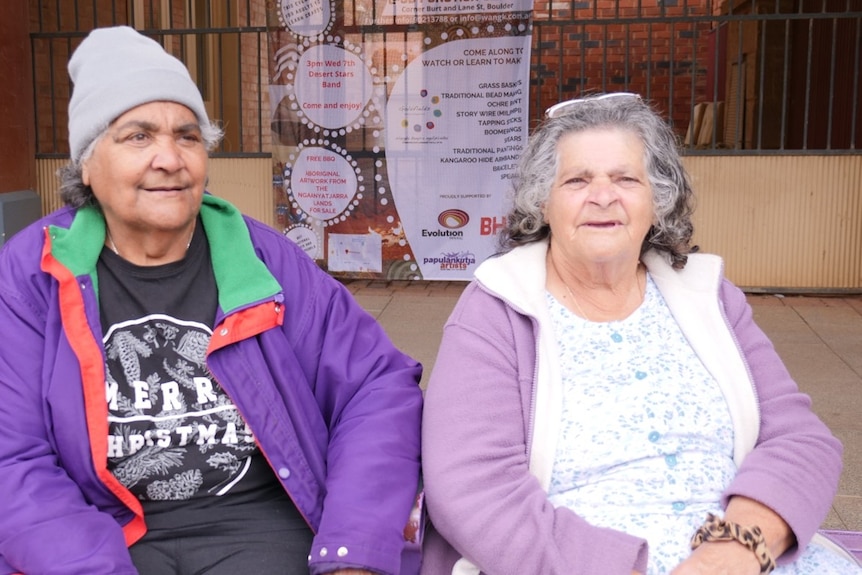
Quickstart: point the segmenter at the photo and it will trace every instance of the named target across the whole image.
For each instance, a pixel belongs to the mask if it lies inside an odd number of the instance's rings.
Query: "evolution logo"
[[[465,211],[457,209],[450,209],[442,212],[438,215],[437,221],[442,226],[449,229],[458,229],[464,227],[470,220],[469,216]]]
[[[465,211],[457,209],[449,209],[442,212],[438,215],[437,222],[446,230],[434,230],[422,229],[422,237],[435,237],[462,238],[464,234],[460,229],[467,225],[470,220],[469,215]]]

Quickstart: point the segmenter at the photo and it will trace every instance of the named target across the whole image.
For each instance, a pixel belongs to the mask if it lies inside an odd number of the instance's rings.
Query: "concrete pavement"
[[[748,298],[757,322],[770,338],[802,390],[811,396],[814,409],[844,444],[844,467],[837,495],[830,513],[823,524],[826,529],[862,531],[862,296],[826,297],[750,294]],[[342,280],[363,308],[376,317],[399,348],[421,362],[425,368],[422,381],[424,387],[434,363],[444,324],[466,284],[461,282]]]

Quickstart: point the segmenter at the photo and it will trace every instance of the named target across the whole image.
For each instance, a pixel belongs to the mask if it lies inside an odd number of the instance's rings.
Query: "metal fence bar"
[[[583,92],[585,88],[587,75],[586,68],[586,57],[585,57],[587,46],[586,47],[587,29],[587,24],[583,23],[580,27],[580,41],[581,51],[580,72],[578,81],[579,91]],[[556,100],[561,101],[565,99],[562,93],[557,96]],[[561,38],[563,33],[563,28],[561,25],[560,30]],[[561,62],[564,55],[561,53]]]
[[[225,91],[225,87],[222,82],[216,82],[207,73],[207,77],[211,85],[210,88],[213,92],[218,93],[218,118],[226,118],[224,103],[225,101],[224,95]],[[223,42],[224,35],[216,35],[216,53],[219,61],[224,61]],[[207,4],[208,8],[210,5],[208,2]],[[210,23],[208,19],[208,24]]]
[[[50,84],[52,87],[56,85],[54,74],[54,50],[53,43],[50,43],[48,51],[48,57],[50,73]],[[52,149],[56,150],[58,146],[57,145],[58,138],[57,131],[57,122],[51,122],[51,139]],[[51,98],[51,102],[50,106],[52,119],[57,117],[56,102],[55,98]]]
[[[565,40],[564,32],[562,27],[558,27],[558,33],[559,59],[561,63],[565,56],[563,47]],[[558,74],[558,92],[563,94],[563,89],[564,81],[563,74]],[[580,77],[583,78],[583,71]]]
[[[600,88],[602,92],[614,91],[618,88],[615,87],[616,81],[613,73],[612,68],[609,64],[609,59],[612,49],[617,41],[611,38],[609,27],[603,27],[600,32],[601,36],[600,42],[602,54],[601,79]],[[581,76],[585,86],[587,85],[586,78]]]
[[[834,108],[835,79],[836,61],[837,56],[836,49],[838,26],[838,19],[833,19],[832,24],[833,32],[832,37],[830,59],[831,64],[830,69],[828,108],[828,115],[829,121],[827,124],[826,149],[831,149],[832,143]]]
[[[736,113],[723,119],[734,142],[726,142],[717,128],[700,146],[687,145],[687,153],[699,154],[860,153],[860,105],[862,54],[862,4],[854,0],[829,4],[823,0],[815,7],[789,2],[686,0],[567,0],[550,3],[532,19],[534,43],[530,85],[531,120],[538,120],[548,104],[595,90],[636,90],[660,106],[680,133],[692,127],[695,109],[700,103],[716,103],[726,88],[718,82],[735,58],[741,67],[734,72],[738,93],[725,95],[725,103],[733,99]],[[43,51],[34,62],[34,78],[57,94],[66,92],[60,59],[93,27],[130,22],[149,36],[179,38],[177,53],[182,59],[195,58],[202,90],[211,94],[219,118],[239,101],[229,152],[224,146],[214,154],[239,157],[267,155],[266,120],[266,26],[253,22],[252,11],[262,0],[240,0],[224,3],[143,0],[135,11],[129,2],[114,0],[32,0],[39,12],[31,38],[32,51]],[[67,153],[59,115],[63,101],[39,102],[35,94],[37,157],[56,157]],[[350,31],[380,33],[379,25],[356,22],[355,13]],[[743,41],[744,34],[754,34],[759,51],[750,51]],[[849,134],[834,116],[839,113],[850,119]],[[248,64],[257,60],[256,83],[249,78]],[[199,7],[194,22],[178,16]],[[714,35],[714,50],[703,38],[708,32]],[[255,98],[243,87],[256,84],[258,93]],[[852,37],[852,55],[843,43]],[[712,89],[706,94],[707,77],[712,79]],[[762,47],[773,47],[769,59]],[[834,4],[846,4],[843,12]],[[235,55],[232,37],[238,41]]]
[[[759,71],[758,102],[762,103],[766,101],[766,89],[765,91],[766,82],[767,58],[765,54],[759,54],[758,65]],[[764,115],[765,105],[759,105],[757,108],[758,112],[757,127],[757,138],[756,149],[763,149],[764,125]],[[769,38],[767,25],[761,25],[761,46],[767,46]],[[780,3],[776,2],[774,6],[774,11],[779,12]],[[780,124],[783,126],[786,122],[786,118],[782,116]],[[782,94],[782,101],[786,95]]]
[[[808,149],[808,140],[810,113],[811,91],[812,58],[814,31],[814,19],[808,19],[808,39],[807,50],[806,71],[805,94],[805,104],[803,126],[803,130],[802,149]]]
[[[40,142],[41,136],[37,125],[37,129],[34,130],[35,135],[34,140],[36,150],[40,150]],[[33,110],[38,111],[38,100],[37,89],[32,89]],[[31,58],[31,70],[32,78],[36,78],[37,63],[35,58]],[[35,46],[36,38],[31,37],[29,42],[31,50],[31,54],[35,53]]]
[[[647,80],[646,85],[646,94],[643,94],[647,100],[651,100],[651,89],[652,83],[651,81],[653,68],[652,57],[653,52],[652,48],[653,34],[652,35],[653,25],[651,21],[647,26],[647,48],[646,71],[646,76]]]
[[[630,58],[632,52],[631,45],[631,31],[630,33],[631,25],[629,24],[625,24],[625,38],[626,48],[624,54],[624,69],[625,70],[623,91],[629,91]]]
[[[667,106],[669,121],[673,126],[673,114],[675,86],[675,57],[671,57],[669,61],[669,66],[668,70],[669,80],[668,103]],[[670,44],[669,49],[670,54],[674,55],[676,54],[675,47],[676,46],[675,39],[675,29],[676,31],[675,23],[670,23],[670,36],[669,40]],[[663,11],[665,8],[665,4],[663,1],[661,5]]]
[[[860,68],[862,68],[862,17],[856,21],[856,31],[855,35],[856,43],[854,55],[852,98],[851,126],[855,127],[859,125],[860,103]],[[851,129],[851,133],[850,148],[857,148],[856,129]]]
[[[746,21],[740,20],[736,22],[738,29],[738,37],[736,62],[738,63],[737,70],[737,101],[735,123],[736,124],[734,132],[736,139],[734,147],[743,149],[746,136],[747,136],[744,123],[747,102],[746,97],[747,81],[746,74],[748,70],[749,63],[744,50],[745,28]]]
[[[782,110],[781,135],[779,149],[785,150],[787,132],[786,120],[788,112],[788,90],[789,74],[790,58],[784,58],[784,62],[782,78]],[[790,21],[785,21],[784,50],[784,54],[789,54],[790,46]]]
[[[713,62],[712,75],[713,89],[712,98],[708,101],[713,102],[719,102],[719,77],[720,47],[722,46],[721,37],[722,32],[727,30],[723,26],[714,28],[713,55]],[[718,130],[713,128],[710,140],[710,149],[716,149],[718,141]],[[717,113],[717,110],[713,113]]]

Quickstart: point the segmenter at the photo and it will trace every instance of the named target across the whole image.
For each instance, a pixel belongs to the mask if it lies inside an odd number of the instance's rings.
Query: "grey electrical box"
[[[29,190],[4,193],[0,193],[0,248],[14,234],[41,217],[41,198],[34,192]]]

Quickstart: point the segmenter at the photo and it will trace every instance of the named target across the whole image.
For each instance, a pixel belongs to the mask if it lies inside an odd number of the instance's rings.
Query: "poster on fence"
[[[330,2],[326,0],[278,0],[268,13],[273,150],[273,188],[277,221],[287,235],[334,276],[388,279],[470,280],[476,266],[496,251],[495,236],[502,224],[517,160],[526,142],[532,0],[364,0]]]

